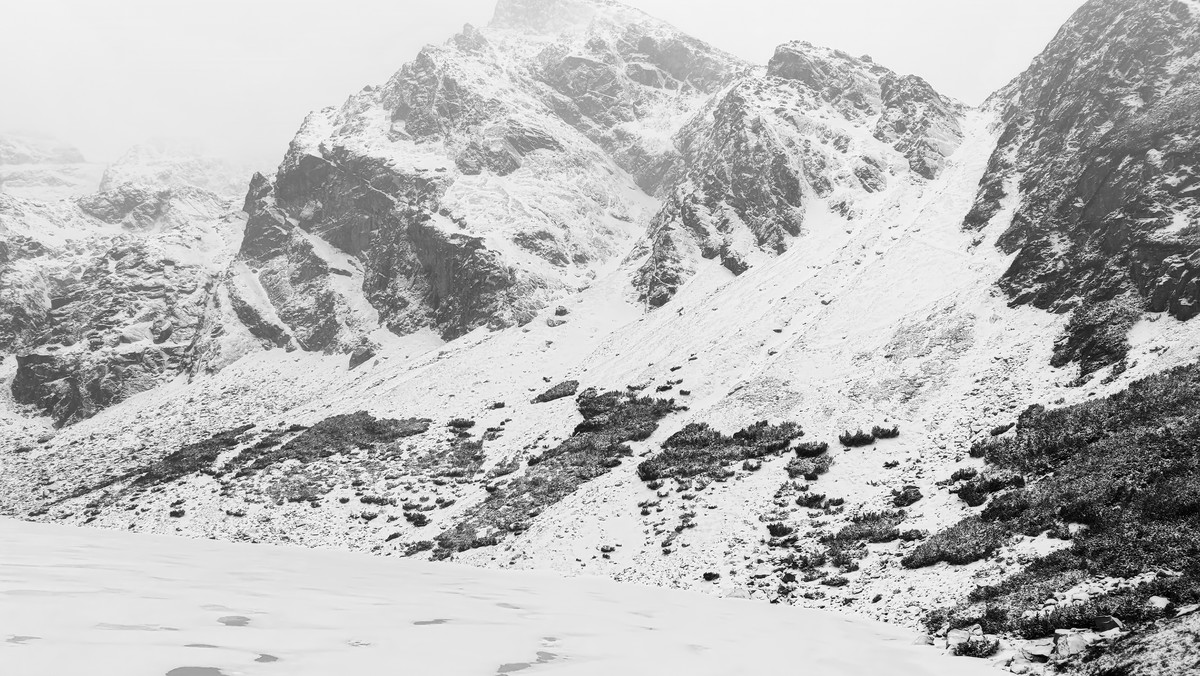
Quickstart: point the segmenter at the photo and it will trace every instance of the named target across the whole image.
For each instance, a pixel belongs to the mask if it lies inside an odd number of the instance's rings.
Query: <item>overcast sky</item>
[[[24,129],[48,132],[79,146],[92,161],[109,161],[129,146],[156,137],[183,139],[205,146],[209,152],[251,161],[268,168],[277,162],[307,111],[339,103],[364,85],[382,83],[424,44],[442,42],[465,24],[485,25],[496,0],[9,0],[4,8],[0,52],[0,130]],[[766,62],[777,43],[799,39],[871,56],[897,72],[919,74],[944,93],[974,104],[1019,73],[1043,47],[1082,0],[627,0],[631,4],[721,48],[760,64]]]

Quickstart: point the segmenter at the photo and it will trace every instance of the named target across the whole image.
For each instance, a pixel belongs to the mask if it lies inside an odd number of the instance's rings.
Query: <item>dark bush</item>
[[[978,470],[968,467],[966,468],[961,468],[957,470],[951,475],[950,480],[951,482],[955,482],[973,479],[978,475]]]
[[[715,478],[730,464],[781,453],[790,445],[791,441],[803,434],[799,426],[791,422],[771,425],[764,421],[742,429],[729,437],[703,423],[691,423],[667,439],[658,454],[640,463],[638,467],[639,476],[645,481],[668,477],[688,478],[705,474]]]
[[[815,480],[815,478],[828,472],[833,463],[833,459],[827,455],[823,455],[812,458],[799,457],[791,459],[786,468],[788,475],[793,479],[803,477],[807,480]]]
[[[998,496],[981,512],[980,517],[984,522],[997,521],[1011,521],[1026,511],[1031,506],[1027,491],[1021,490],[1016,490]]]
[[[798,457],[805,458],[814,458],[824,454],[828,451],[829,445],[827,442],[804,442],[796,445],[794,449]]]
[[[795,529],[794,528],[783,523],[769,523],[767,526],[769,532],[771,536],[776,538],[789,536],[794,533]]]
[[[544,403],[567,397],[574,396],[578,390],[579,382],[575,380],[568,380],[558,384],[534,398],[531,403],[537,404]]]
[[[990,435],[993,437],[999,436],[1007,432],[1012,429],[1015,425],[1015,423],[1009,423],[1001,425],[995,427],[990,430]]]
[[[469,429],[475,426],[475,421],[473,420],[462,418],[456,418],[449,421],[448,427],[458,430],[464,430]]]
[[[898,426],[894,425],[891,427],[874,426],[872,430],[872,436],[876,439],[889,439],[898,437],[900,433]]]
[[[824,504],[826,500],[825,494],[804,492],[797,498],[796,503],[799,506],[811,509],[820,509]]]
[[[904,508],[916,503],[924,497],[917,486],[908,485],[903,487],[900,491],[896,492],[893,498],[893,506],[900,508]]]
[[[999,649],[999,641],[995,639],[989,639],[982,637],[971,637],[964,641],[954,645],[952,651],[955,656],[961,656],[977,658],[987,658],[997,653]]]
[[[991,494],[1009,488],[1023,488],[1026,480],[1020,474],[1001,472],[991,472],[978,476],[964,484],[958,491],[959,497],[970,506],[975,507],[983,504]]]
[[[946,530],[938,533],[923,542],[902,559],[902,566],[909,568],[917,568],[932,565],[942,561],[956,565],[962,565],[988,557],[1003,545],[1008,536],[1008,530],[997,524],[984,522],[977,517],[969,517]]]
[[[426,526],[430,523],[430,519],[424,514],[420,512],[405,512],[404,516],[406,521],[418,528]]]
[[[850,447],[859,447],[874,444],[875,438],[872,434],[861,430],[855,432],[845,431],[839,435],[839,441],[843,446]]]
[[[845,544],[852,543],[883,543],[895,541],[901,536],[898,527],[906,517],[906,512],[899,511],[868,512],[852,517],[849,524],[842,528],[837,534],[824,538],[825,543],[836,542]]]

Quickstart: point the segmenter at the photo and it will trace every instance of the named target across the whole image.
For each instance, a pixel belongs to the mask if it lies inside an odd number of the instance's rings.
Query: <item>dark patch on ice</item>
[[[507,663],[498,667],[497,674],[500,675],[522,671],[536,665],[540,665],[554,662],[561,657],[557,654],[545,651],[540,651],[536,653],[537,661],[532,663],[526,662]]]
[[[250,619],[243,616],[231,615],[218,618],[218,622],[226,626],[241,627],[246,626],[250,624]]]
[[[260,654],[254,661],[258,663],[270,663],[280,661],[280,658],[273,655],[267,654]]]
[[[13,635],[6,639],[6,643],[17,644],[23,644],[35,640],[40,640],[41,637],[31,636]]]
[[[432,619],[434,620],[414,621],[413,624],[417,626],[437,625],[446,624],[451,620],[445,619]]]
[[[211,667],[198,667],[189,666],[185,667],[178,667],[166,672],[166,676],[229,676],[219,669]]]
[[[220,647],[218,646],[209,644],[199,643],[193,643],[191,644],[185,644],[184,648],[185,647],[194,648],[201,648],[216,649]]]

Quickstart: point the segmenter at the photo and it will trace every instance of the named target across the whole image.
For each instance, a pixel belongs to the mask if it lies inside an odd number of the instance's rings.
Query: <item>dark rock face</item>
[[[1017,201],[1016,211],[997,245],[1017,257],[999,283],[1013,302],[1061,312],[1078,310],[1062,342],[1078,346],[1089,342],[1085,335],[1107,329],[1096,322],[1127,306],[1189,320],[1200,311],[1200,266],[1198,230],[1200,174],[1200,94],[1194,85],[1200,72],[1200,34],[1194,9],[1174,0],[1093,0],[1082,7],[1026,72],[992,98],[991,104],[1000,110],[1005,127],[965,226],[982,230],[1001,211],[1007,197]],[[1122,358],[1123,350],[1081,348],[1069,352],[1088,372]]]
[[[881,115],[875,127],[875,138],[892,145],[907,157],[912,171],[927,179],[934,179],[944,166],[946,158],[953,153],[962,140],[962,132],[957,121],[963,112],[961,106],[940,95],[923,79],[914,75],[902,76],[886,74],[880,79]]]
[[[643,132],[626,124],[671,110],[697,95],[713,95],[750,69],[750,65],[705,43],[665,27],[633,10],[626,9],[628,23],[619,23],[619,17],[602,17],[589,26],[581,49],[554,43],[539,54],[534,76],[551,88],[540,96],[555,114],[599,145],[649,193],[656,193],[680,159],[674,148],[643,137]]]
[[[487,32],[468,27],[443,46],[429,46],[381,87],[364,89],[340,108],[313,113],[300,131],[273,180],[256,175],[246,198],[247,225],[239,256],[272,307],[241,308],[238,315],[255,315],[256,335],[268,335],[266,318],[274,316],[303,349],[350,352],[370,329],[352,297],[361,292],[384,326],[401,335],[429,326],[449,340],[481,327],[500,328],[525,323],[564,292],[584,282],[593,265],[623,250],[610,219],[629,223],[626,189],[613,177],[612,162],[629,171],[644,190],[656,191],[680,159],[673,146],[625,124],[654,114],[669,119],[729,82],[746,67],[742,62],[630,9],[612,3],[559,0],[505,0]],[[510,207],[511,216],[475,206],[477,196],[493,200],[488,182],[502,186],[499,206]],[[565,31],[563,37],[537,51],[527,50],[527,35]],[[564,190],[564,208],[548,208],[545,194]],[[345,255],[353,262],[331,263]]]
[[[887,153],[900,153],[913,173],[932,179],[961,142],[961,106],[942,97],[920,78],[898,76],[872,61],[798,42],[780,46],[769,63],[766,77],[746,76],[718,96],[675,137],[682,160],[664,182],[672,187],[650,228],[647,242],[630,258],[644,258],[634,280],[643,301],[654,308],[665,304],[694,272],[695,258],[714,259],[737,276],[749,268],[757,253],[781,254],[801,232],[808,201],[828,199],[833,209],[852,217],[856,195],[883,191],[888,183]],[[859,127],[881,143],[878,148],[860,149],[845,132],[823,120],[831,114]]]
[[[229,205],[213,194],[190,188],[157,189],[126,187],[53,206],[14,201],[0,205],[0,218],[16,230],[28,229],[30,236],[5,233],[0,242],[0,306],[5,310],[0,325],[0,350],[16,352],[17,371],[11,387],[15,401],[42,408],[59,425],[74,423],[136,393],[160,384],[185,368],[190,345],[197,337],[215,270],[200,262],[217,255],[226,240],[221,230],[237,228],[233,222],[221,217]],[[53,239],[39,242],[40,228],[60,228],[81,238],[64,244]]]
[[[164,377],[178,373],[185,350],[182,346],[148,346],[140,349],[116,350],[93,354],[75,351],[61,353],[43,352],[17,356],[18,370],[12,384],[13,397],[17,402],[34,405],[48,413],[59,427],[88,417],[135,394],[160,385]]]

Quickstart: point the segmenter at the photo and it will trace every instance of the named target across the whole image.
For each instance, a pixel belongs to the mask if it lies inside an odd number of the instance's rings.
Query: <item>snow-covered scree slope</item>
[[[1001,672],[963,658],[943,657],[916,645],[907,631],[817,611],[717,599],[590,578],[568,580],[549,574],[486,571],[456,566],[381,559],[337,552],[173,539],[0,520],[0,594],[7,600],[0,621],[0,655],[6,675],[51,676],[84,671],[97,676],[199,676],[275,674],[377,673],[394,670],[450,676],[527,671],[542,674],[713,674],[775,673],[793,660],[807,671],[828,676],[868,676],[884,672],[898,676],[984,676]]]

